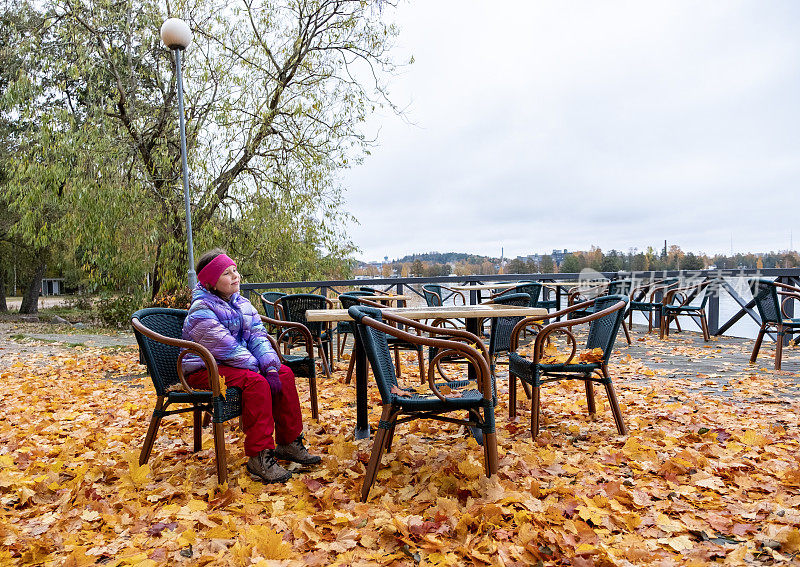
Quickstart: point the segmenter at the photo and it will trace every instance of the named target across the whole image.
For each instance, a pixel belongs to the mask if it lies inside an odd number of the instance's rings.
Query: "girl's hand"
[[[278,371],[271,369],[265,373],[265,377],[270,387],[271,392],[273,397],[278,395],[282,389],[282,384],[279,377]]]

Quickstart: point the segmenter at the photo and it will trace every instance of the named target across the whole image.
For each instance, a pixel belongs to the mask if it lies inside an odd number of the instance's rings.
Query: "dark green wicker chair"
[[[592,295],[598,297],[608,295],[629,295],[632,284],[628,284],[627,280],[623,282],[617,281],[612,281],[598,285],[589,290],[587,295],[586,290],[575,289],[568,295],[568,306],[570,306],[593,299]],[[568,318],[573,319],[589,316],[597,311],[597,305],[592,305],[585,309],[577,309],[569,313]],[[625,312],[621,325],[628,345],[632,344],[630,333],[625,321]],[[625,289],[629,290],[624,293]]]
[[[212,417],[218,483],[223,484],[227,481],[227,467],[223,423],[241,415],[241,390],[233,387],[227,389],[225,396],[221,394],[217,364],[210,352],[200,344],[181,339],[183,324],[188,312],[184,310],[161,308],[152,308],[136,311],[132,317],[132,324],[142,358],[146,365],[157,395],[156,404],[139,458],[140,465],[145,464],[149,459],[163,417],[181,413],[194,412],[193,451],[201,451],[202,412],[209,412]],[[182,349],[200,356],[204,361],[209,372],[210,391],[195,390],[186,383],[180,370],[180,355]]]
[[[540,307],[548,310],[555,309],[559,309],[556,292],[558,291],[554,288],[543,283],[542,286],[538,301],[534,307]]]
[[[654,327],[654,317],[658,316],[660,322],[663,295],[671,289],[678,287],[680,283],[677,278],[671,278],[653,282],[646,282],[631,291],[627,314],[629,318],[629,325],[633,326],[633,314],[635,311],[646,313],[648,318],[648,333],[652,331]],[[676,323],[679,329],[680,331],[680,324]]]
[[[399,355],[399,350],[412,350],[417,353],[421,381],[424,381],[425,374],[424,357],[423,349],[422,345],[413,344],[395,337],[388,337],[387,339],[390,349],[394,350],[395,358],[395,366],[398,378],[401,376],[401,365]],[[353,306],[361,305],[360,297],[368,297],[374,295],[369,293],[359,292],[349,292],[340,295],[339,299],[343,308],[348,309]],[[350,361],[345,382],[350,383],[354,369],[355,357],[351,355]],[[347,323],[352,326],[352,322]]]
[[[800,300],[800,288],[765,279],[755,279],[750,282],[750,287],[758,311],[762,321],[750,360],[750,364],[755,363],[765,334],[771,331],[777,332],[774,369],[781,370],[781,365],[784,335],[800,332],[800,319],[789,317],[785,311],[785,304],[790,301]],[[782,300],[779,296],[783,296]]]
[[[275,309],[275,303],[278,299],[287,295],[286,293],[280,292],[265,292],[260,295],[261,302],[266,316],[273,319],[281,319],[281,318]]]
[[[498,461],[494,411],[488,353],[478,337],[466,331],[436,328],[366,306],[349,307],[349,314],[354,320],[379,390],[383,406],[382,413],[362,487],[361,500],[366,501],[377,474],[383,451],[390,450],[396,424],[418,419],[430,419],[478,428],[482,431],[486,476],[497,473]],[[398,385],[387,337],[396,337],[414,344],[437,348],[440,356],[456,355],[467,359],[476,368],[476,381],[464,382],[464,389],[456,396],[445,387],[457,387],[455,382],[436,382],[433,365],[428,367],[428,385],[430,392],[422,393]],[[423,336],[404,331],[400,327],[448,335],[447,339]],[[469,419],[460,419],[444,414],[467,410]],[[479,344],[480,350],[475,348],[470,344]]]
[[[491,371],[494,376],[497,363],[498,355],[503,352],[509,353],[511,344],[511,334],[516,324],[525,317],[496,317],[491,319],[489,344],[488,348],[491,362]],[[526,307],[531,305],[531,297],[526,293],[514,293],[510,294],[501,294],[488,303],[496,304],[520,306]]]
[[[223,423],[241,415],[241,390],[235,387],[227,387],[224,397],[221,392],[217,364],[210,352],[200,344],[181,339],[183,324],[188,312],[184,310],[161,308],[150,308],[137,311],[132,316],[132,323],[142,359],[146,365],[156,392],[156,403],[142,448],[139,461],[140,466],[148,462],[162,419],[167,416],[189,412],[194,413],[193,432],[193,448],[195,452],[201,450],[202,413],[207,411],[212,421],[218,482],[223,485],[227,480],[227,467]],[[193,352],[202,358],[209,372],[210,390],[197,390],[187,384],[180,369],[181,350]],[[313,357],[308,357],[295,356],[290,359],[282,357],[282,361],[298,375],[310,377],[312,416],[318,418]],[[273,346],[278,348],[274,338],[270,336]]]
[[[539,302],[542,289],[542,284],[539,282],[525,282],[510,288],[506,289],[492,295],[491,300],[493,301],[506,295],[522,293],[527,294],[530,298],[529,307],[540,307]]]
[[[276,308],[280,310],[281,319],[302,324],[308,329],[317,347],[327,377],[331,378],[330,363],[333,357],[333,349],[332,332],[328,322],[308,322],[306,316],[306,311],[312,309],[330,309],[334,305],[331,300],[322,295],[314,294],[290,294],[278,298],[275,302]],[[303,339],[302,335],[290,331],[282,333],[281,337],[288,340],[284,343],[294,348],[298,341]]]
[[[341,321],[336,324],[337,344],[337,360],[342,358],[348,334],[354,333],[354,328],[351,321]],[[346,309],[355,304],[359,304],[357,300],[353,303],[347,304],[349,301],[341,302],[342,296],[353,298],[370,296],[374,294],[363,287],[360,291],[351,291],[341,293],[338,298],[342,307]],[[350,372],[348,370],[348,382]],[[352,366],[352,356],[351,358],[351,368]]]
[[[670,331],[669,327],[672,321],[677,321],[679,316],[692,316],[700,326],[705,342],[710,342],[710,337],[705,310],[709,297],[719,289],[712,280],[707,280],[697,284],[668,290],[665,294],[662,302],[660,326],[660,339],[668,336]]]
[[[515,353],[519,343],[519,336],[523,328],[531,324],[539,324],[541,317],[525,319],[516,325],[511,338],[512,351],[509,355],[509,370],[510,382],[509,411],[512,418],[516,416],[516,377],[531,387],[531,431],[533,439],[538,435],[540,420],[540,388],[542,384],[565,379],[584,380],[589,412],[592,416],[596,413],[593,386],[596,382],[604,385],[618,432],[622,435],[627,433],[607,366],[628,301],[627,297],[621,295],[605,296],[569,307],[549,316],[568,316],[571,311],[595,307],[595,312],[582,318],[553,322],[543,327],[535,338],[533,355],[530,360]],[[572,349],[572,356],[564,364],[546,364],[540,362],[547,342],[554,333],[564,334]],[[597,363],[571,362],[577,351],[577,342],[571,328],[587,323],[589,327],[586,349],[600,348],[603,352],[603,359]]]
[[[466,300],[464,294],[457,290],[438,284],[426,284],[422,286],[423,295],[428,306],[440,306],[445,304],[449,299],[455,305],[466,305]]]

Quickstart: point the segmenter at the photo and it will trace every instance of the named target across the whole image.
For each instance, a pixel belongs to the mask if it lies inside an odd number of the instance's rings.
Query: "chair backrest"
[[[320,337],[324,330],[327,323],[323,322],[308,322],[306,316],[306,311],[310,309],[327,309],[329,306],[329,301],[325,296],[316,294],[288,294],[276,300],[276,305],[280,306],[285,320],[301,323],[307,327],[314,338]]]
[[[778,296],[777,287],[773,281],[765,279],[755,279],[750,281],[750,288],[760,316],[763,322],[769,322],[776,323],[780,321],[782,316],[781,311],[781,303]]]
[[[179,382],[177,371],[177,362],[180,352],[180,347],[169,345],[150,339],[134,328],[134,332],[142,355],[158,396],[165,396],[168,388]],[[164,308],[149,308],[136,311],[131,318],[136,319],[146,328],[164,336],[175,339],[181,339],[183,324],[188,312],[183,310]]]
[[[625,308],[628,302],[628,297],[623,295],[607,295],[595,299],[594,308],[594,312],[600,312],[610,307],[619,302],[623,302],[617,309],[591,322],[587,339],[586,348],[588,349],[601,348],[603,352],[603,359],[606,364],[612,352],[616,337],[625,314]]]
[[[356,328],[362,342],[363,347],[371,366],[381,398],[384,404],[389,403],[392,389],[397,383],[392,355],[388,345],[387,336],[384,332],[373,328],[363,323],[362,318],[366,316],[378,321],[383,321],[380,309],[362,305],[349,307],[348,314],[354,319]]]
[[[280,292],[265,292],[260,295],[263,308],[266,316],[274,319],[280,317],[276,317],[276,313],[274,304],[276,300],[287,295],[286,293]]]
[[[608,283],[607,290],[607,295],[629,295],[633,289],[634,283],[634,279],[622,279],[620,280],[613,280]]]
[[[490,355],[509,350],[512,330],[517,323],[525,317],[519,316],[510,316],[492,318],[489,346],[489,351]],[[531,302],[530,296],[525,293],[508,293],[497,297],[491,302],[495,304],[509,305],[525,307],[530,306]]]
[[[443,302],[441,286],[434,284],[426,284],[422,286],[422,291],[428,307],[441,306]]]
[[[354,291],[350,292],[341,293],[338,298],[341,304],[342,308],[347,309],[352,306],[360,304],[358,297],[370,297],[374,295],[373,293],[366,291]]]
[[[520,293],[528,294],[530,298],[529,307],[536,307],[540,298],[542,288],[542,284],[539,282],[526,282],[514,287],[512,292],[504,295]]]

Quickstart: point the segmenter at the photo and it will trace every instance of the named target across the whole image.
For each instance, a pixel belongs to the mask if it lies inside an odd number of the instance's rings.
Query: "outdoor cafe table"
[[[388,312],[414,320],[432,319],[465,319],[467,330],[477,335],[479,319],[514,316],[539,316],[548,314],[546,309],[538,308],[492,304],[479,305],[424,307],[384,308]],[[366,355],[362,347],[358,332],[354,333],[355,340],[356,408],[356,420],[355,439],[369,438],[370,433],[368,418],[367,369]],[[306,317],[309,322],[325,321],[330,322],[351,321],[348,311],[344,309],[318,309],[306,311]]]

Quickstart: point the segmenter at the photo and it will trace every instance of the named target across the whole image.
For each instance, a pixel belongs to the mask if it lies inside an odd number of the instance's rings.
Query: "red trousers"
[[[282,386],[281,392],[273,398],[267,379],[260,374],[244,369],[219,365],[218,370],[227,387],[236,387],[242,389],[242,411],[241,422],[245,437],[245,455],[250,456],[257,455],[262,449],[274,449],[276,440],[278,444],[290,444],[299,437],[303,430],[300,406],[293,371],[283,364],[278,371]],[[208,371],[204,368],[185,376],[188,383],[192,387],[209,389]]]

